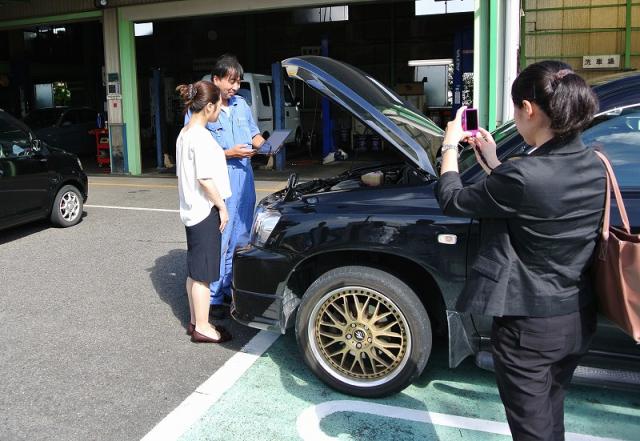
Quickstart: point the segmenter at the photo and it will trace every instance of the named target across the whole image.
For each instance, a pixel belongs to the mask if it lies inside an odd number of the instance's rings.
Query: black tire
[[[303,296],[297,314],[295,330],[299,347],[307,366],[326,384],[343,393],[363,397],[382,397],[401,391],[421,374],[427,363],[432,348],[432,332],[427,312],[415,293],[403,282],[391,274],[375,268],[360,266],[348,266],[334,269],[325,273],[312,283]],[[354,313],[359,310],[358,318]]]
[[[74,185],[64,185],[58,192],[53,203],[50,218],[51,222],[56,226],[66,228],[77,224],[81,219],[83,211],[83,198],[81,193]]]

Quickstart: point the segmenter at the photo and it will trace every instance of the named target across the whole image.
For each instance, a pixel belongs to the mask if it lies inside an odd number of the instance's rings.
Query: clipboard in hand
[[[291,132],[291,129],[285,129],[283,130],[276,130],[270,134],[269,138],[258,148],[257,153],[267,155],[273,155],[277,154],[284,144],[284,142]]]

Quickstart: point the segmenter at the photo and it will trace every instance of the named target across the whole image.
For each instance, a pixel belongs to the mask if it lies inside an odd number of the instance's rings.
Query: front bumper
[[[256,328],[285,333],[290,318],[300,300],[286,289],[286,282],[295,265],[295,259],[290,255],[260,248],[250,245],[241,249],[236,250],[233,260],[233,275],[232,292],[233,302],[231,310],[232,317],[237,321],[245,325]]]

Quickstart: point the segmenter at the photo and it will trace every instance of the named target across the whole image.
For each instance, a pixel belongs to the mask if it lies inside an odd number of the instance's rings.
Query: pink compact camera
[[[477,109],[471,108],[466,108],[462,115],[462,126],[463,130],[471,132],[472,136],[476,136],[478,132],[478,116]]]

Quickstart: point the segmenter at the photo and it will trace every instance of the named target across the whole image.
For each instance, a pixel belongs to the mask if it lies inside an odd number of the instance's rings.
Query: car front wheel
[[[430,322],[426,310],[414,292],[401,280],[389,273],[375,268],[360,266],[348,266],[330,270],[314,281],[304,294],[296,317],[296,334],[299,346],[306,363],[315,374],[328,385],[344,393],[364,397],[379,397],[393,394],[407,387],[424,370],[431,351],[432,338]]]
[[[79,190],[75,187],[71,185],[64,185],[58,192],[53,203],[50,220],[53,224],[60,227],[69,227],[75,225],[80,221],[83,211],[83,199]]]

